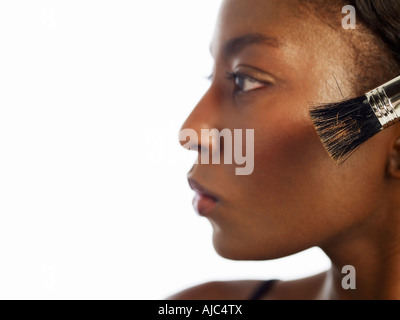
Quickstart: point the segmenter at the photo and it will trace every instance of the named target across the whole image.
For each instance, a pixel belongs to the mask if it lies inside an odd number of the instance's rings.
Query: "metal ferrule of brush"
[[[400,120],[400,76],[386,83],[371,91],[366,94],[368,101],[383,128],[387,128]]]

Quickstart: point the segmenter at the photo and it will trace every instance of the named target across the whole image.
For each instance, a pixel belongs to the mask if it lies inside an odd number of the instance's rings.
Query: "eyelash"
[[[270,85],[270,83],[258,80],[250,76],[243,74],[239,72],[230,72],[226,71],[226,78],[227,80],[234,81],[235,87],[235,93],[239,92],[244,93],[254,91],[258,89],[256,89],[246,91],[242,91],[244,90],[240,88],[236,81],[239,79],[250,80],[250,81],[259,83],[263,85]],[[212,81],[213,77],[213,74],[211,74],[206,78],[210,81]]]

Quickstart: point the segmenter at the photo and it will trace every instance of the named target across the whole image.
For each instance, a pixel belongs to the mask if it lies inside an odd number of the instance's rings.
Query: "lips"
[[[198,214],[202,216],[208,216],[213,210],[217,205],[219,201],[218,197],[214,194],[206,189],[201,185],[193,179],[189,178],[188,181],[190,186],[192,190],[196,192],[192,202],[195,209]]]

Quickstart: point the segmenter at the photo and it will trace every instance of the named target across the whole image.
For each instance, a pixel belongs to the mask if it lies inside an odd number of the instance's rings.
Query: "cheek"
[[[329,157],[308,119],[297,117],[287,118],[278,117],[269,121],[267,125],[261,123],[255,129],[255,168],[252,175],[240,178],[240,190],[237,194],[237,199],[240,206],[238,213],[242,222],[253,226],[252,230],[258,230],[257,226],[264,224],[265,228],[259,236],[267,238],[273,234],[299,235],[311,232],[316,236],[312,239],[317,242],[327,236],[332,235],[366,217],[371,210],[376,207],[382,190],[379,183],[375,183],[379,174],[380,166],[370,164],[362,158],[365,151],[349,160],[345,165],[338,167]]]
[[[235,257],[253,259],[270,259],[288,255],[328,241],[363,220],[381,205],[379,201],[382,197],[382,170],[384,157],[372,158],[367,155],[385,152],[383,141],[369,142],[341,166],[337,166],[329,157],[317,135],[304,105],[291,101],[285,104],[280,101],[254,106],[246,116],[238,117],[231,125],[236,128],[253,128],[255,136],[254,147],[254,172],[248,176],[236,176],[233,172],[233,166],[223,166],[227,201],[220,216],[213,221],[214,231],[214,242],[220,253],[224,250]],[[281,112],[284,105],[292,105],[291,112]]]
[[[298,174],[304,173],[306,167],[312,162],[316,162],[316,157],[320,157],[324,156],[322,145],[316,138],[312,127],[305,126],[295,120],[286,118],[270,122],[267,127],[260,127],[257,131],[255,150],[255,156],[260,169],[262,168],[285,167],[287,172],[292,171]]]
[[[266,195],[272,195],[268,199],[274,203],[282,205],[282,200],[287,199],[283,203],[290,199],[297,202],[305,202],[312,195],[311,191],[317,187],[319,178],[324,171],[332,169],[330,161],[321,143],[318,139],[311,124],[305,119],[285,117],[280,116],[269,120],[268,125],[260,124],[256,130],[255,147],[255,167],[254,174],[250,177],[258,188],[252,192],[263,193]]]

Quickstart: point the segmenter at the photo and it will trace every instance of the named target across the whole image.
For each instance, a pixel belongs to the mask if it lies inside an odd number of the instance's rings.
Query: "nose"
[[[215,140],[215,134],[207,139],[201,139],[202,131],[206,131],[214,129],[222,130],[222,119],[221,110],[222,112],[221,104],[212,85],[195,107],[182,126],[180,130],[179,137],[180,143],[184,148],[200,152],[203,150],[212,150],[212,148],[216,148],[218,144]]]

